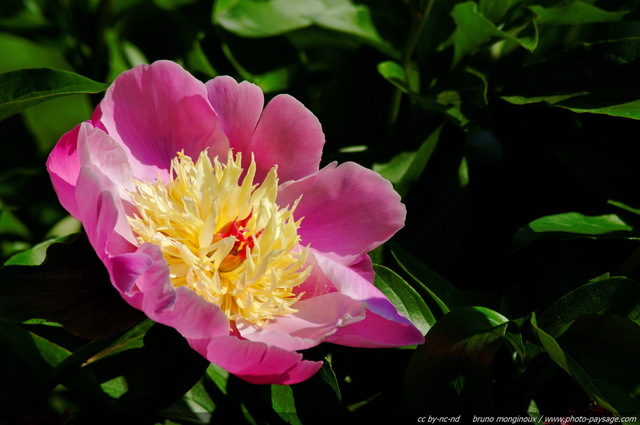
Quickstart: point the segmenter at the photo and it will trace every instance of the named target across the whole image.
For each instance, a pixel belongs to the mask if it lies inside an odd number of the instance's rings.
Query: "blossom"
[[[404,225],[405,209],[390,183],[377,174],[355,163],[331,164],[319,169],[324,137],[319,120],[292,96],[278,95],[264,107],[264,95],[257,86],[222,75],[203,84],[174,62],[160,61],[124,72],[115,80],[89,120],[63,135],[48,158],[47,167],[61,204],[82,223],[92,245],[106,267],[114,287],[130,305],[143,311],[152,320],[175,328],[205,358],[248,382],[290,384],[310,378],[323,363],[304,359],[299,351],[327,342],[356,347],[391,347],[422,343],[423,336],[372,283],[374,277],[368,252],[385,242]]]

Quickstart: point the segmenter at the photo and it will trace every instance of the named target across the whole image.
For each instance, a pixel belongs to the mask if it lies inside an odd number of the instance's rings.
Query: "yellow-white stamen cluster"
[[[212,163],[205,150],[194,164],[190,157],[181,153],[172,161],[169,182],[165,183],[159,178],[156,182],[135,181],[138,190],[128,193],[138,212],[127,218],[140,243],[148,242],[159,245],[169,266],[171,281],[174,287],[187,286],[207,301],[219,306],[231,322],[242,320],[260,327],[276,316],[296,312],[292,306],[301,297],[294,294],[294,288],[303,283],[310,273],[310,267],[305,267],[309,247],[300,248],[298,230],[301,220],[295,221],[292,216],[298,202],[288,208],[280,208],[276,203],[278,180],[276,166],[271,169],[261,184],[254,184],[256,166],[253,158],[244,178],[240,152],[235,157],[230,150],[226,164],[220,163],[216,157]]]

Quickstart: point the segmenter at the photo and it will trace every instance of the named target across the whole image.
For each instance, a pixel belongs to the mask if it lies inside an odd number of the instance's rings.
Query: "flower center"
[[[138,190],[129,194],[138,211],[127,218],[140,243],[150,242],[159,246],[169,267],[173,287],[187,286],[207,301],[219,306],[231,322],[231,327],[235,328],[235,321],[242,320],[260,327],[276,316],[297,312],[291,307],[303,294],[294,295],[294,288],[303,283],[310,274],[310,266],[304,268],[309,249],[300,247],[298,232],[301,220],[294,221],[293,214],[298,202],[288,208],[280,208],[276,203],[278,181],[276,165],[271,169],[261,184],[253,184],[256,168],[253,158],[244,178],[240,152],[234,157],[230,149],[226,164],[220,163],[216,157],[212,163],[205,150],[194,164],[189,156],[179,153],[172,161],[169,182],[165,184],[160,178],[155,182],[135,181]]]

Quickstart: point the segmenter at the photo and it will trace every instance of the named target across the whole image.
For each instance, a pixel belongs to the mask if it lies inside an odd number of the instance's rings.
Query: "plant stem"
[[[412,56],[433,6],[435,0],[427,0],[427,1],[423,10],[417,12],[412,22],[408,37],[402,52],[400,64],[408,77],[409,68]],[[395,126],[399,112],[402,96],[401,90],[396,88],[392,95],[389,119],[389,125],[391,130]]]

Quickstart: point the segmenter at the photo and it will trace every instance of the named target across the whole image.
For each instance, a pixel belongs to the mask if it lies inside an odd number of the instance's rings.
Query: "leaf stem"
[[[434,0],[427,0],[422,11],[416,11],[411,24],[410,30],[401,55],[400,64],[407,76],[413,54],[430,13],[434,3]],[[402,96],[402,92],[400,89],[396,88],[392,94],[389,121],[389,126],[391,130],[395,126],[399,112]]]

